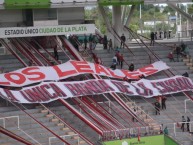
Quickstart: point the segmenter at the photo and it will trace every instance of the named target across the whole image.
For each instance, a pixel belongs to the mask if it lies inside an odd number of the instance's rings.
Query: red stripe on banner
[[[127,77],[127,79],[133,79],[137,80],[139,79],[141,75],[148,76],[169,68],[164,62],[160,61],[156,62],[152,64],[141,68],[134,71],[115,69],[117,70],[112,70],[109,68],[105,67],[101,65],[96,65],[96,64],[84,61],[75,61],[71,60],[67,62],[66,63],[54,66],[46,67],[44,66],[28,67],[11,72],[3,74],[0,74],[0,86],[5,86],[20,87],[40,82],[47,81],[56,81],[75,76],[82,74],[93,74],[115,78],[123,79],[123,78]]]

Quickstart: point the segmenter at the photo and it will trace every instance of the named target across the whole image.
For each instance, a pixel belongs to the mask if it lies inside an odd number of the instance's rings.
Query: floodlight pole
[[[141,3],[140,6],[140,25],[141,35],[142,33],[142,20],[141,17],[142,19],[141,8]]]

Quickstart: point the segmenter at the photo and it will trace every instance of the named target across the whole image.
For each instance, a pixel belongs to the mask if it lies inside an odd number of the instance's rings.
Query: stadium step
[[[78,142],[81,144],[85,144],[85,141],[81,140],[83,141]]]
[[[71,131],[66,133],[69,135],[74,135],[75,133]]]
[[[64,124],[62,123],[58,123],[57,126],[64,126]]]
[[[188,66],[191,67],[193,66],[193,63],[189,62],[185,64]]]
[[[50,111],[46,110],[41,110],[41,113],[48,113]]]
[[[55,116],[52,114],[48,114],[45,116],[49,118]]]
[[[50,120],[53,122],[58,122],[60,120],[56,118],[54,118]]]
[[[62,128],[63,131],[66,131],[70,129],[67,127]]]
[[[183,62],[188,63],[188,62],[192,62],[192,58],[188,59],[190,58],[185,58],[184,60],[183,58]]]

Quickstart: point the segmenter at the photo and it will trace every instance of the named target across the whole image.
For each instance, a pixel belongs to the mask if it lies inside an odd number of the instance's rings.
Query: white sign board
[[[80,34],[86,34],[95,33],[95,25],[93,24],[79,24],[77,25],[65,25],[49,26],[45,26],[27,27],[16,27],[0,28],[0,38],[6,38],[21,37],[25,37],[42,36],[61,35],[66,35],[73,34],[71,35]]]

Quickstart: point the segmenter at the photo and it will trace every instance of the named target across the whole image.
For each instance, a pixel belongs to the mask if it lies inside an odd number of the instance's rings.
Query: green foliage
[[[188,9],[188,13],[192,15],[193,15],[193,5],[189,5]]]
[[[99,12],[98,7],[94,7],[90,9],[85,9],[85,19],[88,20],[94,20],[95,22],[96,27],[104,34],[105,34],[107,30],[104,22],[102,17]],[[108,7],[104,7],[105,10],[110,21],[111,19],[112,21],[112,16],[111,9]]]
[[[139,31],[139,26],[134,24],[130,24],[129,27],[129,28],[135,32],[137,32],[138,29]]]
[[[163,11],[164,14],[166,14],[170,13],[170,15],[175,15],[175,11],[171,8],[172,7],[166,6]]]
[[[141,9],[142,17],[141,24],[140,21],[140,17],[139,19],[140,11],[140,7],[138,4],[136,7],[136,9],[135,9],[131,19],[131,24],[130,22],[129,26],[132,30],[136,32],[140,29],[140,25],[142,24],[142,28],[145,30],[156,31],[158,31],[160,27],[163,31],[166,30],[176,30],[176,25],[173,25],[175,26],[171,28],[167,23],[169,16],[175,16],[175,11],[168,6],[162,7],[164,6],[154,5],[150,4],[152,5],[141,5]],[[97,7],[93,7],[93,8],[85,10],[85,19],[91,20],[95,20],[95,23],[97,27],[102,33],[106,33],[107,31],[106,27],[101,15],[100,16],[99,11]],[[153,27],[149,26],[145,26],[143,25],[145,21],[159,21],[163,22],[155,25],[157,26]],[[109,7],[104,7],[110,21],[112,20],[112,9]],[[193,5],[189,6],[188,11],[191,14],[193,14]],[[130,6],[128,6],[128,12],[127,10],[126,15],[127,17],[130,11]],[[182,5],[181,6],[184,10],[184,6]]]

